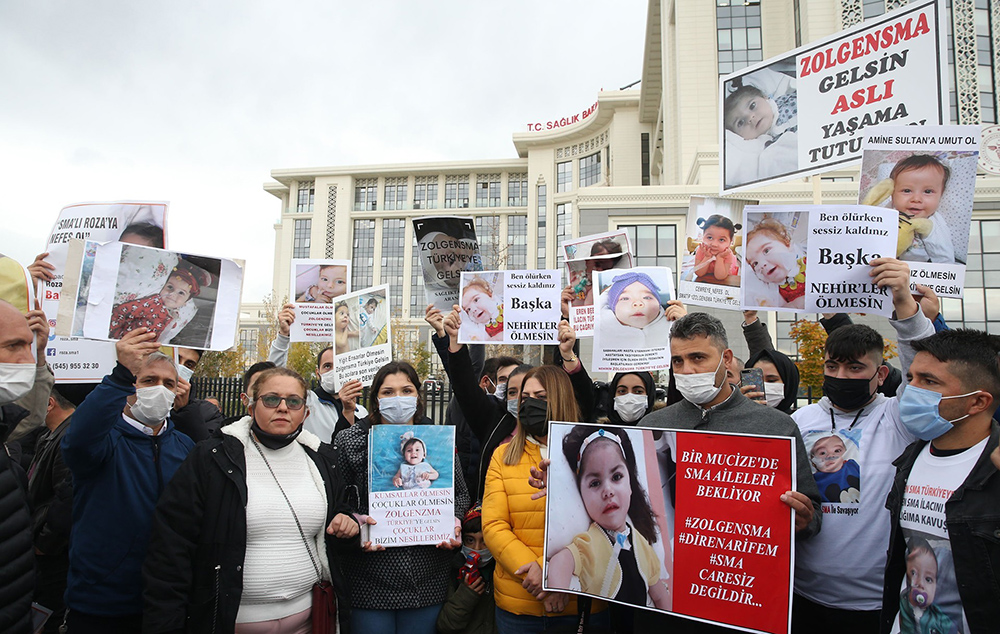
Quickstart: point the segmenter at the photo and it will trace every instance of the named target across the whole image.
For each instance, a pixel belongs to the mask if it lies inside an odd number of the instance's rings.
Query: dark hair
[[[935,565],[937,565],[937,555],[927,539],[917,535],[913,535],[907,543],[906,558],[907,564],[911,558],[922,552],[929,554],[935,561]],[[905,587],[910,588],[910,581],[909,574],[905,576],[907,586]]]
[[[512,371],[508,377],[508,380],[518,375],[525,374],[536,366],[529,364],[523,363],[519,365]]]
[[[295,371],[284,367],[272,367],[261,372],[256,378],[253,383],[253,391],[255,398],[259,396],[260,387],[271,378],[281,376],[288,377],[296,379],[302,390],[304,397],[308,390],[308,385],[304,379]]]
[[[480,380],[484,376],[488,377],[495,386],[497,378],[498,362],[498,357],[489,357],[484,362],[483,369],[480,375]]]
[[[751,85],[744,85],[737,88],[725,98],[723,112],[724,124],[727,130],[729,127],[727,120],[741,98],[745,96],[765,97],[764,93],[756,87]]]
[[[60,393],[54,386],[51,390],[50,395],[54,400],[56,404],[60,409],[67,410],[73,410],[76,406]]]
[[[969,329],[953,329],[939,332],[929,337],[911,342],[915,352],[926,352],[941,362],[948,363],[950,372],[969,390],[979,389],[989,392],[993,397],[992,409],[995,410],[1000,402],[1000,364],[997,357],[1000,352],[1000,336],[992,335],[982,331]]]
[[[637,530],[651,545],[657,541],[655,526],[656,517],[650,506],[646,493],[639,481],[637,473],[637,464],[633,447],[627,432],[617,428],[601,428],[607,433],[615,435],[620,439],[626,466],[629,472],[631,498],[628,515]],[[600,428],[592,426],[577,425],[563,438],[562,445],[563,454],[574,472],[576,484],[579,490],[582,474],[582,459],[578,462],[581,448],[585,439]],[[613,442],[610,438],[598,438],[591,442],[587,448],[600,441]]]
[[[335,305],[335,313],[337,310],[338,312],[340,308],[348,308],[349,311],[349,307],[346,301],[342,300],[338,301]]]
[[[253,364],[243,373],[243,392],[247,393],[249,388],[250,380],[253,375],[275,367],[277,365],[270,361],[262,361]]]
[[[704,231],[714,226],[717,226],[729,232],[731,241],[736,231],[742,228],[742,224],[735,224],[728,217],[718,214],[713,214],[706,219],[700,218],[697,221],[698,226]]]
[[[372,297],[366,301],[365,306],[366,308],[370,305],[374,304],[377,308],[379,302],[376,298]]]
[[[590,254],[591,256],[598,255],[595,251],[602,250],[607,254],[622,253],[623,251],[621,244],[611,239],[604,239],[596,242],[592,245]]]
[[[152,246],[160,249],[164,248],[164,233],[162,228],[152,223],[136,223],[126,227],[124,231],[120,234],[119,241],[123,241],[127,235],[132,235],[150,242]]]
[[[728,349],[728,339],[725,328],[721,321],[715,317],[706,313],[694,312],[688,314],[674,322],[670,332],[670,340],[678,339],[689,340],[697,336],[704,336],[710,339],[715,346],[721,350]]]
[[[421,382],[417,373],[411,364],[405,361],[393,361],[384,365],[378,370],[373,379],[369,394],[369,414],[372,425],[383,423],[378,408],[378,392],[388,376],[400,373],[406,375],[415,388],[417,400],[417,405],[413,420],[418,424],[422,421],[424,414],[424,405],[420,388]]]
[[[185,350],[189,350],[194,353],[196,353],[198,357],[198,358],[199,363],[205,351],[201,349],[192,348],[188,348],[183,346],[179,346],[179,347],[183,347]]]
[[[465,522],[462,527],[463,534],[466,534],[480,532],[482,531],[482,520],[481,516],[477,516]]]
[[[914,154],[897,162],[890,173],[890,178],[894,181],[901,174],[907,171],[911,171],[928,167],[935,167],[941,170],[943,179],[942,188],[942,194],[950,178],[951,170],[949,166],[932,155],[926,154]]]
[[[400,449],[400,453],[403,453],[409,446],[414,444],[418,442],[423,446],[426,460],[426,455],[427,451],[426,444],[421,438],[414,436],[405,441]]]
[[[321,361],[324,354],[328,351],[333,350],[333,346],[327,346],[320,351],[317,356],[316,361],[316,366],[318,371],[321,367]]]
[[[880,365],[883,357],[884,343],[882,335],[870,327],[862,324],[852,324],[838,328],[830,333],[825,343],[825,351],[831,360],[842,362],[861,359],[866,356],[870,357],[876,365]]]

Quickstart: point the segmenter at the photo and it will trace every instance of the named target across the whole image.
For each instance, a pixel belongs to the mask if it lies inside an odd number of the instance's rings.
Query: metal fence
[[[235,416],[243,413],[244,409],[240,399],[243,387],[241,378],[195,377],[191,382],[196,396],[203,399],[212,396],[218,399],[223,413],[226,417]],[[436,424],[445,424],[445,413],[452,394],[450,383],[438,388],[426,386],[422,389],[422,393],[426,416]],[[364,407],[368,407],[369,388],[364,388],[363,395],[360,402]]]

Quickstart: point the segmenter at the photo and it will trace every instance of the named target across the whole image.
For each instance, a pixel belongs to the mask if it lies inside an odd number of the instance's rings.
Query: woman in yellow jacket
[[[579,360],[571,353],[576,336],[564,321],[560,331],[560,348],[564,362],[563,368],[549,365],[535,368],[525,374],[521,386],[517,428],[512,439],[499,447],[493,455],[486,478],[483,506],[483,530],[486,543],[497,562],[494,577],[497,628],[500,634],[530,634],[548,629],[563,627],[575,628],[579,620],[576,599],[572,595],[542,591],[542,571],[545,517],[545,500],[531,498],[537,491],[528,484],[529,470],[547,456],[548,420],[579,422],[580,415],[568,374],[579,370]],[[593,611],[603,611],[592,615],[588,622],[597,627],[608,627],[610,623],[603,602],[593,601]]]

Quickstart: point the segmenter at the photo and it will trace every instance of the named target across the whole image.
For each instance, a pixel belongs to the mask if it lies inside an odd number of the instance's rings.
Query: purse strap
[[[299,520],[288,498],[261,448],[251,432],[250,438],[279,489],[288,506],[307,551],[316,572],[319,582],[323,581],[321,572],[316,559],[313,554],[312,550],[302,528]]]

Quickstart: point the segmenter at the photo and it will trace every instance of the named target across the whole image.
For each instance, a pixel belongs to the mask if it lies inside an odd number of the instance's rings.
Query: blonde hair
[[[757,233],[765,233],[770,234],[790,247],[791,241],[791,237],[786,226],[773,218],[769,217],[765,217],[751,230],[745,235],[745,244],[748,246],[751,240],[755,237]]]
[[[492,298],[493,294],[491,285],[484,279],[478,276],[476,276],[470,279],[465,287],[462,291],[463,298],[468,291],[474,288],[480,289]]]
[[[520,398],[528,380],[536,378],[546,392],[547,410],[547,420],[552,420],[568,422],[580,422],[581,414],[575,396],[572,385],[567,374],[562,368],[551,365],[543,365],[532,369],[526,372],[522,381]],[[514,465],[518,464],[524,451],[527,434],[523,426],[519,423],[513,438],[509,443],[503,455],[503,460],[506,465]]]

